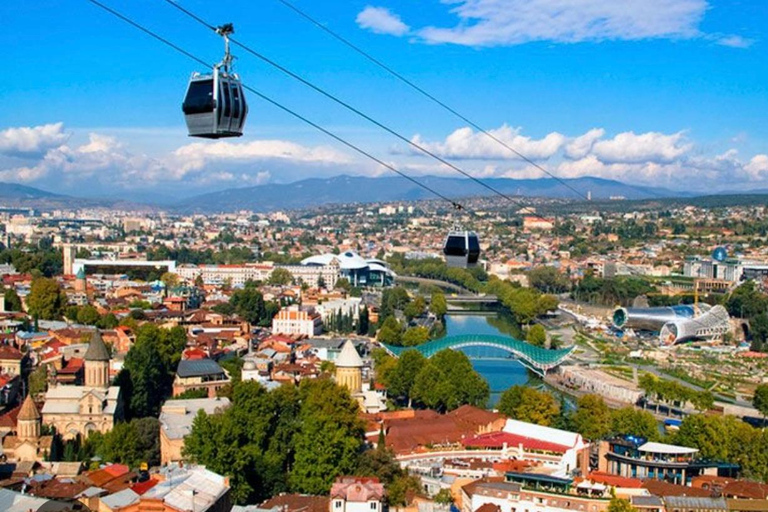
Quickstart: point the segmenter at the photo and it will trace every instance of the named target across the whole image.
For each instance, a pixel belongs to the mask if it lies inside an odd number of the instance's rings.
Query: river
[[[509,354],[503,351],[483,348],[477,349],[471,347],[462,350],[471,357],[481,351],[483,355],[501,359],[484,360],[472,359],[473,366],[487,381],[491,390],[491,395],[489,406],[493,406],[497,403],[501,393],[513,385],[529,385],[537,387],[543,386],[543,381],[527,369],[515,359],[505,359]],[[478,334],[510,336],[520,339],[521,335],[520,329],[510,317],[500,314],[496,316],[450,315],[445,316],[447,336],[471,334]]]

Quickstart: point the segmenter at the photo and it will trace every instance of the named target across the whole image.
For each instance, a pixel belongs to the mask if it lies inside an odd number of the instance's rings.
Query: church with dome
[[[97,431],[104,433],[112,429],[116,421],[122,418],[122,399],[119,386],[110,386],[109,370],[110,362],[110,353],[97,329],[91,340],[84,357],[84,385],[59,385],[49,388],[45,396],[45,401],[42,411],[42,422],[53,427],[66,440],[80,435],[86,438],[90,432]]]
[[[53,439],[51,435],[41,435],[41,415],[31,396],[27,396],[19,410],[16,422],[15,435],[8,435],[4,437],[2,442],[3,454],[9,461],[37,461],[44,460],[46,456],[50,454]]]

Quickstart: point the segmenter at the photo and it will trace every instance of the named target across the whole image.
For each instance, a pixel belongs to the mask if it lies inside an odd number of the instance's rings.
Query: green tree
[[[430,303],[430,311],[441,320],[446,314],[447,312],[447,302],[444,294],[438,291],[432,293]]]
[[[530,286],[537,289],[542,292],[547,293],[562,293],[567,292],[570,286],[570,282],[567,277],[556,268],[548,266],[540,266],[533,269],[527,273]]]
[[[159,423],[156,418],[148,417],[115,424],[112,430],[104,434],[97,432],[91,433],[86,442],[88,450],[101,457],[103,461],[125,464],[133,468],[138,468],[142,462],[154,467],[160,463],[160,454]]]
[[[78,309],[77,316],[77,322],[82,324],[89,325],[95,325],[100,321],[101,317],[95,307],[91,305],[86,305]]]
[[[416,346],[428,342],[430,338],[430,332],[426,327],[418,326],[408,328],[403,334],[401,340],[402,346]]]
[[[4,291],[5,311],[10,311],[19,312],[23,310],[21,300],[14,288],[9,288]]]
[[[411,393],[417,376],[426,363],[427,359],[417,350],[406,350],[400,356],[387,376],[387,382],[388,392],[390,396],[396,399],[401,398],[406,400],[410,406]],[[376,364],[377,373],[380,365]]]
[[[446,349],[437,353],[424,364],[414,380],[411,392],[411,399],[423,406],[441,411],[451,410],[466,404],[484,407],[490,395],[488,384],[473,368],[468,358],[463,352]]]
[[[342,277],[337,280],[335,285],[335,289],[337,289],[345,291],[349,293],[351,291],[352,287],[349,280],[344,277]]]
[[[28,379],[29,393],[34,397],[38,396],[47,390],[48,374],[47,365],[39,365],[29,376]]]
[[[660,435],[657,422],[655,418],[650,412],[641,410],[628,406],[611,412],[611,429],[612,433],[620,435],[630,435],[647,438],[650,441],[656,441],[660,440]]]
[[[253,325],[258,324],[265,316],[265,305],[263,296],[259,290],[252,283],[248,283],[244,288],[233,293],[229,302],[234,308],[235,313],[246,321]]]
[[[176,273],[166,272],[161,275],[160,280],[165,285],[165,291],[166,297],[171,290],[179,285],[179,277]]]
[[[302,426],[295,436],[295,460],[289,479],[291,486],[295,491],[312,494],[326,494],[336,477],[342,474],[349,474],[353,472],[359,453],[364,441],[364,427],[358,415],[359,405],[350,396],[347,390],[326,379],[303,380],[300,386],[301,406],[299,421]]]
[[[397,320],[394,316],[389,316],[383,323],[377,335],[377,340],[382,343],[393,345],[400,346],[402,341],[402,328]]]
[[[275,494],[288,491],[287,476],[293,457],[293,439],[301,425],[297,423],[299,400],[298,391],[291,385],[269,392],[256,382],[248,381],[234,385],[231,407],[210,416],[201,411],[194,420],[191,432],[185,439],[183,455],[191,461],[204,465],[211,470],[230,477],[233,498],[238,503],[259,502]]]
[[[47,320],[52,320],[61,318],[67,303],[65,296],[56,280],[49,278],[41,277],[33,280],[29,294],[27,297],[27,308],[30,315],[35,318]]]
[[[502,393],[497,406],[499,412],[513,419],[545,426],[552,426],[560,413],[560,406],[553,395],[546,391],[540,391],[527,386],[517,385],[511,387]]]
[[[625,499],[621,499],[614,496],[609,503],[608,512],[639,512],[635,507],[633,507],[629,501]]]
[[[599,440],[607,436],[611,430],[611,412],[601,397],[593,394],[589,394],[581,397],[577,400],[577,407],[572,416],[572,420],[575,430],[588,440],[594,441]]]
[[[282,286],[291,284],[293,281],[293,276],[290,271],[282,267],[278,267],[273,270],[268,279],[268,284],[273,285]]]
[[[370,319],[369,312],[367,306],[363,306],[359,313],[359,316],[357,330],[357,334],[363,336],[367,335],[370,327]]]
[[[444,488],[439,491],[434,497],[434,501],[439,504],[444,505],[449,505],[453,503],[453,497],[449,489]]]
[[[768,416],[768,384],[761,384],[756,387],[753,397],[752,403],[755,408],[762,414],[764,419]]]
[[[186,333],[183,327],[178,326],[171,329],[163,329],[153,324],[144,324],[136,330],[136,341],[126,356],[120,382],[128,381],[129,385],[124,391],[130,417],[158,416],[160,406],[166,397],[170,395],[175,372],[183,350],[186,345]]]
[[[546,330],[542,325],[538,324],[533,324],[528,330],[526,334],[526,341],[534,346],[543,347],[546,345],[547,337]]]
[[[403,312],[409,321],[414,318],[421,316],[425,311],[426,307],[426,303],[422,296],[418,296],[410,302],[404,307]]]

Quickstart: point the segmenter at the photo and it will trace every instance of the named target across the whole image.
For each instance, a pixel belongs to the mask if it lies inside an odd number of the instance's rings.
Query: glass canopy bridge
[[[428,358],[440,351],[446,349],[459,350],[469,348],[482,348],[493,349],[494,354],[500,351],[508,353],[511,357],[516,359],[527,368],[542,377],[550,370],[555,368],[564,362],[571,354],[576,346],[555,350],[550,350],[527,343],[513,338],[493,335],[469,334],[470,335],[449,336],[414,347],[401,347],[383,344],[384,349],[392,356],[397,357],[407,350],[417,350]],[[468,356],[471,358],[486,359],[480,352],[477,356]],[[499,357],[488,357],[493,360]]]

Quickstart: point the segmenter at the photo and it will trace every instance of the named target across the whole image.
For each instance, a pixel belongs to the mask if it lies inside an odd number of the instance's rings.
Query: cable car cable
[[[342,36],[321,23],[305,12],[286,0],[276,0],[331,36],[339,41],[416,91],[474,128],[523,160],[557,181],[583,199],[590,200],[587,196],[567,182],[497,137],[466,116],[447,104],[383,62]]]
[[[498,190],[491,186],[426,148],[414,142],[388,126],[334,95],[266,56],[233,38],[229,38],[231,42],[256,57],[287,75],[297,80],[352,112],[389,133],[409,145],[468,178],[472,181],[503,198],[520,206],[524,206],[521,201]],[[215,30],[215,27],[187,9],[172,0],[162,0],[211,30]]]
[[[463,114],[400,73],[388,65],[319,21],[287,0],[275,0],[329,35],[376,65],[438,105],[510,151],[520,158],[546,174],[584,199],[590,201],[591,199],[566,181],[548,170],[542,165],[537,163],[486,130]],[[668,199],[670,198],[651,190],[634,185],[623,183],[627,186],[652,197]]]
[[[450,203],[456,210],[465,211],[473,215],[478,215],[457,201],[449,198],[431,187],[419,181],[380,159],[323,127],[257,90],[245,84],[241,84],[244,88],[269,103],[329,136],[348,147],[401,176],[445,201]],[[212,67],[212,65],[154,32],[146,28],[119,12],[109,7],[97,0],[86,0],[120,19],[189,58],[206,67]]]

